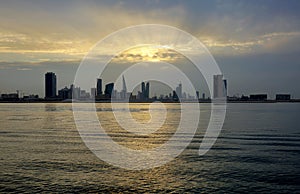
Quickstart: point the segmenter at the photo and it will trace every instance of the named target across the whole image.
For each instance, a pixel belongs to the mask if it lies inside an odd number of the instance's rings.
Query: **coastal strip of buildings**
[[[180,82],[173,92],[168,95],[150,96],[150,82],[141,82],[140,91],[135,95],[127,91],[125,77],[122,75],[122,87],[121,91],[114,90],[114,83],[108,83],[103,87],[103,82],[101,78],[96,79],[96,87],[90,88],[90,91],[83,90],[78,86],[71,84],[69,87],[65,86],[64,88],[57,90],[57,75],[53,72],[46,72],[44,81],[45,90],[45,97],[41,98],[37,95],[33,94],[27,95],[22,94],[18,90],[14,93],[1,94],[0,99],[1,102],[42,102],[46,101],[57,102],[82,101],[94,101],[99,102],[118,101],[141,102],[151,102],[155,101],[168,102],[185,102],[183,101],[192,102],[211,102],[210,96],[206,98],[204,92],[200,97],[200,92],[197,90],[195,96],[183,92],[183,87]],[[229,102],[299,102],[299,99],[292,99],[290,94],[276,94],[274,99],[270,99],[267,94],[254,94],[238,96],[228,96],[227,89],[227,80],[221,75],[213,75],[213,99],[225,99]]]

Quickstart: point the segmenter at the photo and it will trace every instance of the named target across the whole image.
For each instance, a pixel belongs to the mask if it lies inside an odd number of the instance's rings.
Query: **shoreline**
[[[26,101],[22,100],[14,101],[1,101],[0,99],[0,103],[127,103],[129,102],[121,101],[113,101],[115,102],[107,101],[62,101],[52,100],[54,101],[48,100],[38,100]],[[253,101],[231,100],[227,100],[226,104],[227,103],[270,103],[300,103],[300,99],[292,99],[294,100],[289,100],[285,101],[281,100],[280,101],[276,100],[266,100],[262,101],[256,100],[258,101]],[[147,101],[132,101],[128,103],[151,103],[157,101],[157,102],[166,103],[196,103],[198,102],[196,101],[185,101],[181,102],[175,101],[170,101],[151,100]],[[201,100],[197,103],[212,103],[211,100],[201,101]]]

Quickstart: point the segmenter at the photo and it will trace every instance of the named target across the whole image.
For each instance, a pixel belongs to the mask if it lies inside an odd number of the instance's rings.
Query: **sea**
[[[219,137],[211,149],[204,155],[199,156],[199,147],[203,138],[210,116],[210,104],[200,104],[200,122],[197,130],[192,140],[182,153],[164,165],[148,169],[138,170],[125,169],[106,162],[94,154],[86,145],[82,139],[76,127],[71,103],[0,103],[0,193],[38,193],[42,192],[49,193],[258,193],[300,193],[300,103],[231,103],[227,104],[226,118]],[[168,114],[164,126],[152,135],[133,135],[129,132],[125,133],[115,120],[109,103],[96,103],[96,109],[99,120],[108,133],[115,142],[130,149],[146,150],[155,148],[172,137],[180,119],[180,104],[170,103],[165,105]],[[133,118],[140,122],[148,122],[151,117],[148,103],[131,103],[130,108]]]

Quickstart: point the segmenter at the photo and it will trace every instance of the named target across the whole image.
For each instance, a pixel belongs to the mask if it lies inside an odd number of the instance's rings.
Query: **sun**
[[[167,47],[162,47],[150,45],[142,45],[144,46],[140,46],[129,49],[120,54],[114,58],[116,60],[120,62],[135,62],[146,61],[153,62],[168,61],[172,61],[178,59],[179,55],[178,53]]]

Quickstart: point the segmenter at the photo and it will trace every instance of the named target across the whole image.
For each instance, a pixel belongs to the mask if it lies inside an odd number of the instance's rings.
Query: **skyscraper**
[[[80,93],[81,89],[82,88],[73,86],[72,89],[72,98],[75,99],[79,99],[80,97]]]
[[[102,91],[102,79],[97,79],[97,85],[96,94],[97,96],[101,96],[103,92]]]
[[[56,83],[57,85],[56,77],[55,73],[51,72],[47,72],[45,75],[45,98],[55,98],[56,96],[57,90]]]
[[[196,91],[196,98],[199,99],[200,98],[199,93],[199,91]]]
[[[123,80],[123,88],[122,88],[125,93],[127,93],[127,89],[125,80],[124,75],[122,76]]]
[[[110,83],[106,85],[105,88],[105,95],[110,98],[111,98],[113,92],[114,84],[115,83]]]
[[[223,92],[225,93],[223,93],[226,98],[227,96],[227,80],[225,79],[223,79],[223,85],[224,83]]]
[[[125,99],[126,98],[127,90],[125,79],[123,74],[122,79],[123,79],[122,82],[123,80],[123,85],[122,90],[120,94],[121,99]]]
[[[176,93],[178,98],[182,98],[182,85],[180,82],[177,88],[176,86]]]
[[[95,98],[97,94],[96,91],[97,91],[96,88],[91,88],[91,97],[94,98]]]
[[[149,99],[150,87],[150,86],[149,82],[145,83],[146,82],[142,82],[141,85],[141,91],[142,89],[141,94],[141,98],[142,100],[146,100]]]
[[[216,98],[222,98],[226,97],[227,93],[227,81],[225,80],[223,80],[223,75],[214,75],[213,78],[213,91],[214,89],[213,97]]]
[[[145,99],[149,99],[149,97],[150,85],[148,81],[146,84],[145,97]]]
[[[141,91],[142,89],[141,93],[142,91],[142,97],[141,95],[142,99],[145,99],[145,90],[146,90],[145,86],[145,82],[142,82],[141,85]]]

